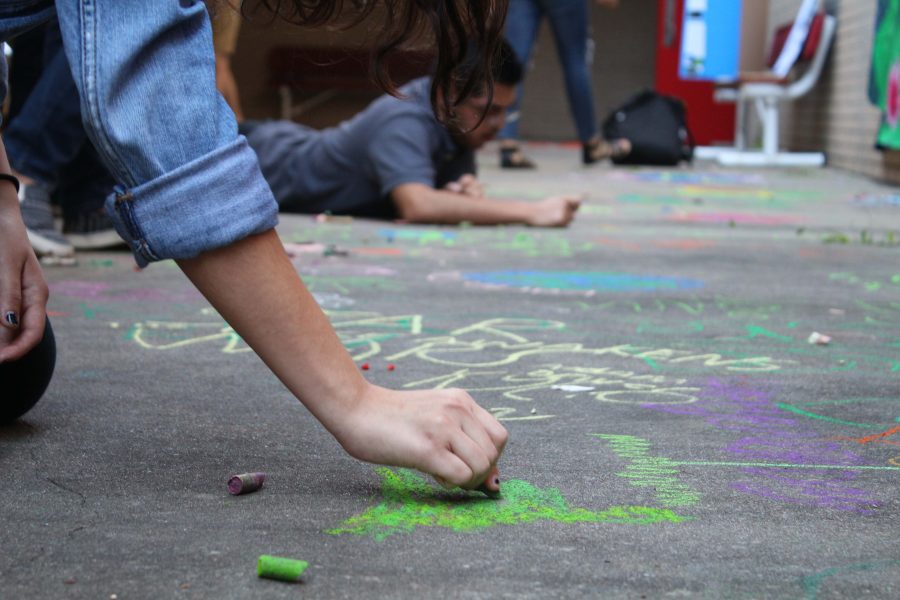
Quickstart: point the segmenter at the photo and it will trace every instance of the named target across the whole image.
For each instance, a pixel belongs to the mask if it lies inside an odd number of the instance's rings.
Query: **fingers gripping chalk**
[[[306,561],[268,555],[261,555],[258,560],[257,573],[259,577],[291,582],[297,582],[309,565]]]
[[[500,499],[501,495],[500,491],[494,491],[489,489],[485,484],[481,484],[476,490],[481,492],[487,496],[492,499]]]
[[[266,478],[266,473],[259,472],[235,475],[230,478],[227,485],[229,493],[233,495],[239,495],[254,492],[261,488]]]
[[[495,466],[493,472],[492,476],[494,485],[496,485],[498,489],[495,491],[489,488],[486,481],[482,482],[476,489],[492,499],[498,499],[501,497],[500,486],[500,480]]]

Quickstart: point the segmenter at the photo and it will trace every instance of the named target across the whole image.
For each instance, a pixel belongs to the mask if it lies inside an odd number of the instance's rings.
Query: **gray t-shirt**
[[[375,100],[361,113],[335,127],[319,131],[288,121],[271,121],[252,127],[246,134],[250,145],[257,153],[262,171],[282,210],[309,213],[329,212],[377,218],[395,218],[396,209],[388,194],[402,184],[419,183],[439,188],[467,173],[475,173],[474,151],[456,145],[448,130],[434,117],[429,98],[431,78],[420,78],[401,88],[402,100],[386,95]]]

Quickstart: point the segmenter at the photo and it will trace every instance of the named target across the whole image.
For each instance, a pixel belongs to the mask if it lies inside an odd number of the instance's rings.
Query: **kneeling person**
[[[259,157],[260,166],[283,212],[328,213],[400,220],[416,223],[454,224],[466,221],[475,224],[519,223],[535,226],[567,226],[581,203],[578,197],[556,196],[536,202],[504,201],[488,199],[475,176],[475,151],[495,136],[503,126],[506,112],[513,101],[523,71],[506,43],[493,64],[494,92],[491,99],[483,89],[455,108],[453,118],[443,123],[435,117],[430,102],[431,77],[418,78],[401,88],[401,98],[382,96],[353,118],[333,128],[318,131],[289,121],[247,122],[240,128]]]

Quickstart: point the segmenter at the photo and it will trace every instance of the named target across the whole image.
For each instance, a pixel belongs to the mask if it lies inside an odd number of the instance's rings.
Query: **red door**
[[[735,109],[733,104],[720,104],[713,101],[714,83],[709,81],[683,80],[679,78],[679,58],[683,20],[684,0],[658,0],[658,14],[655,85],[657,92],[680,98],[686,105],[689,125],[697,145],[710,145],[716,143],[733,144],[734,131]]]

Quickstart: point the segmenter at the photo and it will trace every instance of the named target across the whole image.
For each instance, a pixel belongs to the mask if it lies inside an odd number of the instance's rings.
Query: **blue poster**
[[[693,80],[733,80],[737,78],[739,69],[742,0],[685,0],[679,66],[679,75],[682,79]]]

